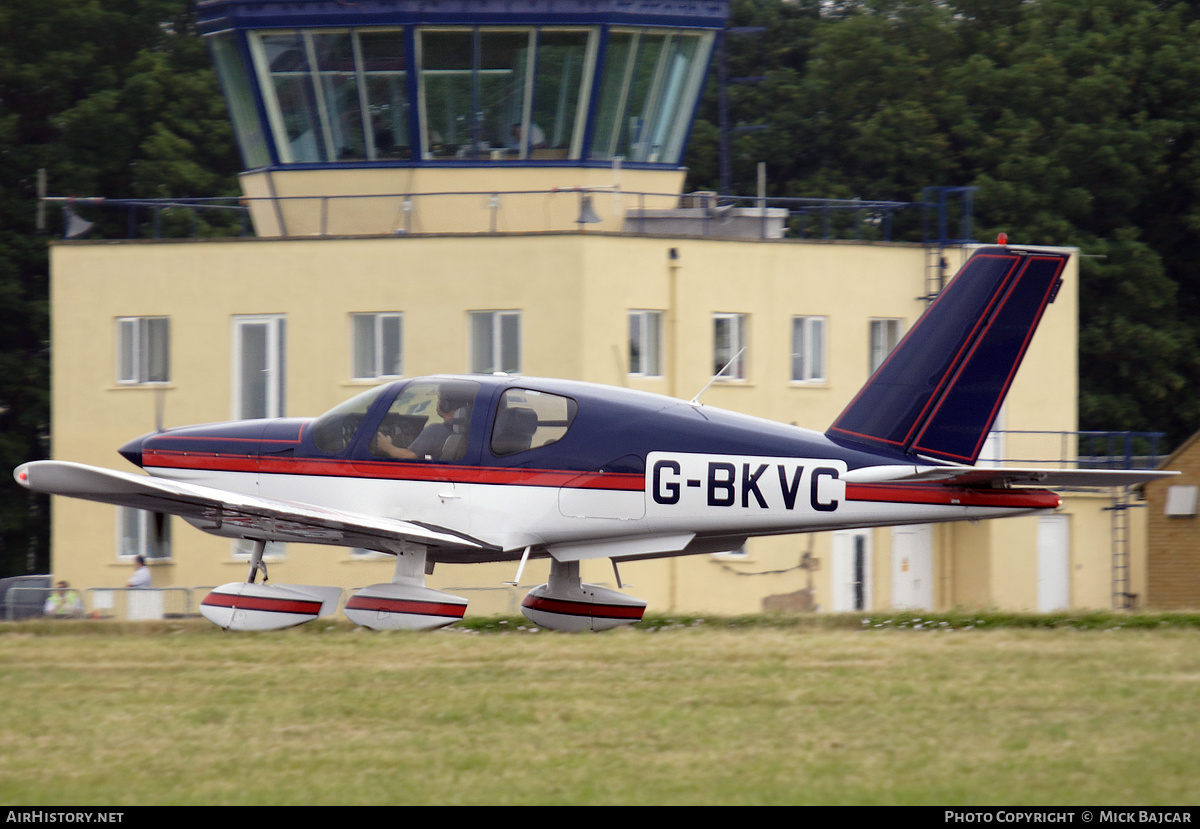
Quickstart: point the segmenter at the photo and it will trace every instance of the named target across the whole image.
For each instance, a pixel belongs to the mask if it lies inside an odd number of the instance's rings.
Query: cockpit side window
[[[329,453],[338,453],[345,450],[369,409],[378,397],[393,386],[381,385],[361,393],[343,402],[319,417],[314,421],[312,429],[314,444],[319,451]]]
[[[479,388],[476,382],[460,380],[411,382],[399,393],[384,417],[370,447],[371,453],[376,457],[406,460],[429,460],[460,461],[466,453],[470,422]]]
[[[575,400],[558,395],[524,389],[509,389],[500,397],[490,443],[492,453],[500,457],[542,447],[560,440],[567,432],[576,415],[578,406]]]

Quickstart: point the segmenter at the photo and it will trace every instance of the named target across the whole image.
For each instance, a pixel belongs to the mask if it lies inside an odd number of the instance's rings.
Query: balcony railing
[[[979,462],[1000,465],[1044,467],[1050,469],[1155,469],[1166,458],[1162,453],[1164,433],[1157,432],[1099,431],[998,431],[989,436],[989,445],[993,447],[990,459]]]

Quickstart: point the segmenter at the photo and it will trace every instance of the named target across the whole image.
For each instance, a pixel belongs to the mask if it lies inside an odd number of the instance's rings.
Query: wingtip
[[[14,469],[13,476],[17,483],[26,488],[30,488],[29,477],[30,463],[26,463],[20,465]]]

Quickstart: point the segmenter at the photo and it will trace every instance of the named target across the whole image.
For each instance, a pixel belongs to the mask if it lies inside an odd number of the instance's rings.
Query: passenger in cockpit
[[[374,454],[400,459],[433,459],[452,460],[457,458],[449,455],[461,455],[461,451],[456,452],[445,449],[455,432],[457,417],[465,417],[472,400],[471,396],[452,390],[443,390],[438,397],[437,414],[441,421],[427,424],[412,443],[405,447],[395,445],[391,436],[382,431],[376,435],[372,449]]]

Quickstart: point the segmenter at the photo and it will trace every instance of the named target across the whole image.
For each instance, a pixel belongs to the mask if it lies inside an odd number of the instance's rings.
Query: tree
[[[771,195],[917,200],[926,185],[975,186],[976,238],[988,239],[1002,229],[1017,243],[1075,245],[1081,248],[1080,427],[1099,430],[1163,430],[1176,442],[1200,427],[1200,346],[1200,150],[1196,137],[1200,122],[1200,15],[1190,6],[1139,0],[1099,0],[1085,4],[1064,0],[956,0],[848,0],[824,7],[805,35],[804,61],[784,65],[763,49],[757,69],[741,70],[768,78],[754,90],[732,97],[739,114],[769,113],[768,129],[740,137],[736,147],[747,162],[734,166],[738,192],[753,192],[753,161],[769,160]]]
[[[53,191],[70,194],[140,197],[234,195],[238,162],[224,105],[204,44],[195,32],[190,0],[59,0],[51,4],[9,0],[0,8],[0,218],[0,468],[9,469],[29,459],[45,456],[49,448],[48,237],[36,229],[38,169],[46,170]],[[5,475],[0,486],[0,576],[48,569],[48,509],[44,499],[29,495]],[[114,217],[94,216],[96,220],[123,221]]]

